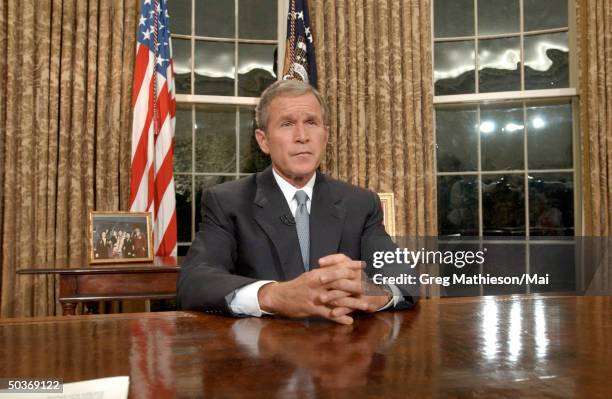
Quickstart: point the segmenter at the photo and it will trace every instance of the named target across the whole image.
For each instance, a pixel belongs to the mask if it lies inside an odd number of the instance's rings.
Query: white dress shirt
[[[261,310],[258,299],[258,291],[262,286],[275,281],[271,280],[260,280],[235,290],[235,294],[229,306],[233,313],[241,315],[255,316],[259,317],[263,314],[271,314]],[[294,197],[297,190],[302,190],[306,193],[308,197],[306,205],[309,215],[311,212],[311,202],[316,176],[316,172],[312,177],[303,187],[297,188],[288,182],[282,177],[272,167],[273,175],[287,202],[293,216],[295,216],[298,204]],[[401,300],[401,293],[398,288],[394,286],[390,286],[394,296],[386,305],[378,310],[383,310],[395,304]]]

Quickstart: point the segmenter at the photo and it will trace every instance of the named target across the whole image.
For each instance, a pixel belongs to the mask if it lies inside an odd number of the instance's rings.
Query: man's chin
[[[290,173],[289,177],[294,180],[299,180],[308,179],[317,171],[315,170],[311,170],[307,171],[297,171],[294,173]]]

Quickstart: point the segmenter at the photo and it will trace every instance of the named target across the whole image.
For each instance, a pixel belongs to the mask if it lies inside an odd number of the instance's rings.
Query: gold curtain
[[[108,210],[126,209],[128,200],[130,157],[131,91],[137,27],[137,0],[11,0],[0,2],[0,187],[1,292],[0,317],[62,314],[56,303],[56,279],[52,276],[16,276],[16,270],[34,267],[51,267],[64,264],[67,260],[85,258],[87,249],[87,217],[89,209]]]
[[[433,96],[431,49],[431,0],[311,0],[309,4],[317,59],[318,87],[330,104],[331,118],[330,142],[322,168],[328,173],[343,180],[381,192],[395,192],[396,235],[437,235],[436,184],[434,163]]]
[[[580,126],[582,142],[583,235],[612,235],[612,72],[612,5],[609,0],[577,0],[576,12],[577,18],[577,35],[580,106]]]

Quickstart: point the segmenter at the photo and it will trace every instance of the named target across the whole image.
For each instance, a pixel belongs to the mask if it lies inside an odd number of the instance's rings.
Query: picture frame
[[[90,211],[88,223],[89,264],[109,263],[152,262],[154,258],[153,244],[152,221],[151,212],[136,212],[116,211],[112,212],[102,211]]]
[[[395,215],[394,196],[394,192],[385,192],[381,193],[378,193],[379,198],[380,198],[383,211],[383,223],[387,232],[391,237],[395,236]]]

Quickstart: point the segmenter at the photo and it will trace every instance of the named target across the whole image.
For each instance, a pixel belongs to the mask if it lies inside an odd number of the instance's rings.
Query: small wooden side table
[[[175,257],[157,257],[153,263],[133,263],[106,265],[97,265],[74,268],[42,269],[35,268],[19,270],[17,274],[24,275],[47,274],[59,274],[59,301],[62,307],[63,315],[74,315],[76,305],[81,302],[129,300],[175,299],[177,274],[180,268]]]

